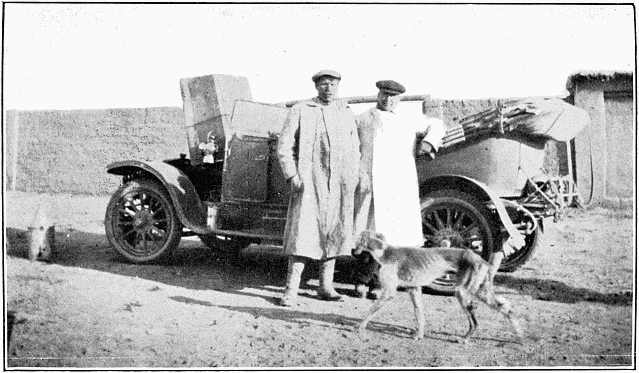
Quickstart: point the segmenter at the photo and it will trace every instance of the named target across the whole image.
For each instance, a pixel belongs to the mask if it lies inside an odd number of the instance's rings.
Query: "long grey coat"
[[[326,107],[314,99],[296,104],[291,110],[279,138],[277,152],[280,164],[287,179],[299,174],[304,185],[303,192],[292,191],[290,200],[284,239],[285,253],[316,259],[324,259],[342,255],[349,255],[354,246],[353,222],[354,218],[354,193],[359,181],[359,143],[354,115],[344,100],[336,100]]]

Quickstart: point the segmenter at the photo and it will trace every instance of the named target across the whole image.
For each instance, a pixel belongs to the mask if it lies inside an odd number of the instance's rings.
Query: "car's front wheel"
[[[105,219],[106,237],[115,250],[129,260],[136,263],[144,263],[160,259],[164,257],[179,245],[181,238],[182,226],[169,196],[164,187],[157,181],[142,179],[130,181],[118,189],[113,195],[107,207]]]

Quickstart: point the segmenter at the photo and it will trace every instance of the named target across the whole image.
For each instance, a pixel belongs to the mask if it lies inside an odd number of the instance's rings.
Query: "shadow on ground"
[[[353,318],[338,314],[330,313],[318,313],[299,311],[293,309],[279,308],[274,309],[272,308],[236,306],[217,306],[232,311],[246,313],[256,317],[261,317],[288,322],[294,322],[298,324],[300,329],[312,325],[322,325],[328,328],[339,330],[350,334],[355,331],[357,326],[361,322],[361,318]],[[359,336],[364,339],[374,337],[375,333],[387,334],[395,337],[408,338],[413,339],[413,329],[401,326],[389,324],[383,322],[371,321],[366,328],[366,332]],[[445,333],[440,333],[450,338],[447,338],[435,336],[427,333],[424,337],[428,339],[432,339],[447,342],[456,341],[456,337]]]
[[[631,306],[633,301],[633,293],[602,293],[594,291],[590,289],[572,287],[558,281],[549,279],[529,278],[522,278],[509,275],[497,275],[495,278],[495,285],[512,289],[521,294],[525,294],[529,295],[534,299],[545,301],[565,303],[590,302],[616,306]]]
[[[238,293],[247,288],[273,290],[273,287],[283,287],[285,281],[287,265],[287,258],[268,250],[251,249],[239,251],[235,254],[226,254],[207,247],[198,240],[183,240],[178,250],[161,262],[150,264],[132,264],[115,252],[110,246],[103,234],[96,234],[69,229],[64,231],[56,231],[56,244],[57,250],[51,262],[59,265],[91,269],[121,275],[141,278],[173,286],[197,290],[213,290],[230,293]],[[632,294],[602,293],[584,288],[574,288],[556,280],[532,278],[521,278],[514,275],[504,275],[498,274],[495,279],[496,286],[509,288],[521,294],[525,294],[539,300],[564,303],[591,302],[622,306],[632,305]],[[7,255],[26,258],[27,237],[24,229],[6,228],[8,244]],[[337,261],[335,281],[341,284],[352,284],[351,270],[352,258],[344,257]],[[305,283],[310,279],[317,278],[317,266],[307,265],[302,283],[302,289],[314,287]],[[270,297],[265,297],[270,303],[275,300]],[[345,289],[337,289],[344,293]],[[247,295],[246,291],[240,294]]]
[[[199,240],[182,240],[179,248],[167,258],[157,263],[145,264],[134,264],[126,260],[113,250],[103,234],[88,233],[72,229],[63,231],[56,230],[56,250],[49,263],[65,266],[90,269],[125,276],[136,277],[174,286],[197,290],[213,290],[230,293],[237,293],[246,288],[263,289],[273,291],[273,287],[283,287],[287,269],[287,258],[272,251],[257,251],[254,246],[231,254],[217,251],[207,247]],[[26,258],[27,239],[25,230],[12,228],[7,228],[8,249],[7,254],[11,256]],[[336,267],[335,282],[347,284],[351,282],[350,270],[352,258],[339,259]],[[315,288],[307,283],[309,279],[317,278],[317,266],[307,265],[301,286],[302,290]],[[274,302],[274,298],[264,297],[269,301]],[[241,295],[251,295],[243,291]]]

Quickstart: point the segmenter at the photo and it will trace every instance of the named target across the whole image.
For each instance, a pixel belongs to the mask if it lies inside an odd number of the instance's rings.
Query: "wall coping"
[[[581,70],[571,74],[567,79],[566,88],[569,92],[573,93],[578,83],[588,82],[592,83],[601,82],[627,82],[631,83],[633,79],[633,71],[617,70],[602,70],[598,71],[592,70]]]

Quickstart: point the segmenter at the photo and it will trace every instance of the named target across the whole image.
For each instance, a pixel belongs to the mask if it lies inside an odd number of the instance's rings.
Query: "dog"
[[[41,207],[37,209],[37,210],[32,221],[27,230],[27,238],[28,242],[27,255],[30,260],[35,261],[47,261],[51,260],[55,249],[55,229],[54,225],[50,223],[43,208]]]
[[[380,265],[379,278],[381,289],[381,296],[372,306],[357,328],[358,333],[363,333],[367,325],[378,312],[396,295],[399,286],[407,289],[413,303],[418,326],[413,336],[415,340],[423,339],[425,326],[424,309],[422,299],[422,287],[428,285],[438,278],[450,272],[456,272],[455,295],[468,319],[470,328],[459,342],[466,343],[474,333],[478,324],[474,314],[473,298],[478,299],[493,309],[501,313],[509,320],[517,335],[517,343],[524,343],[522,330],[506,299],[495,295],[492,280],[489,274],[490,265],[473,251],[457,248],[438,248],[394,247],[387,244],[382,234],[368,230],[361,233],[353,253],[358,255],[365,251],[369,252]]]

